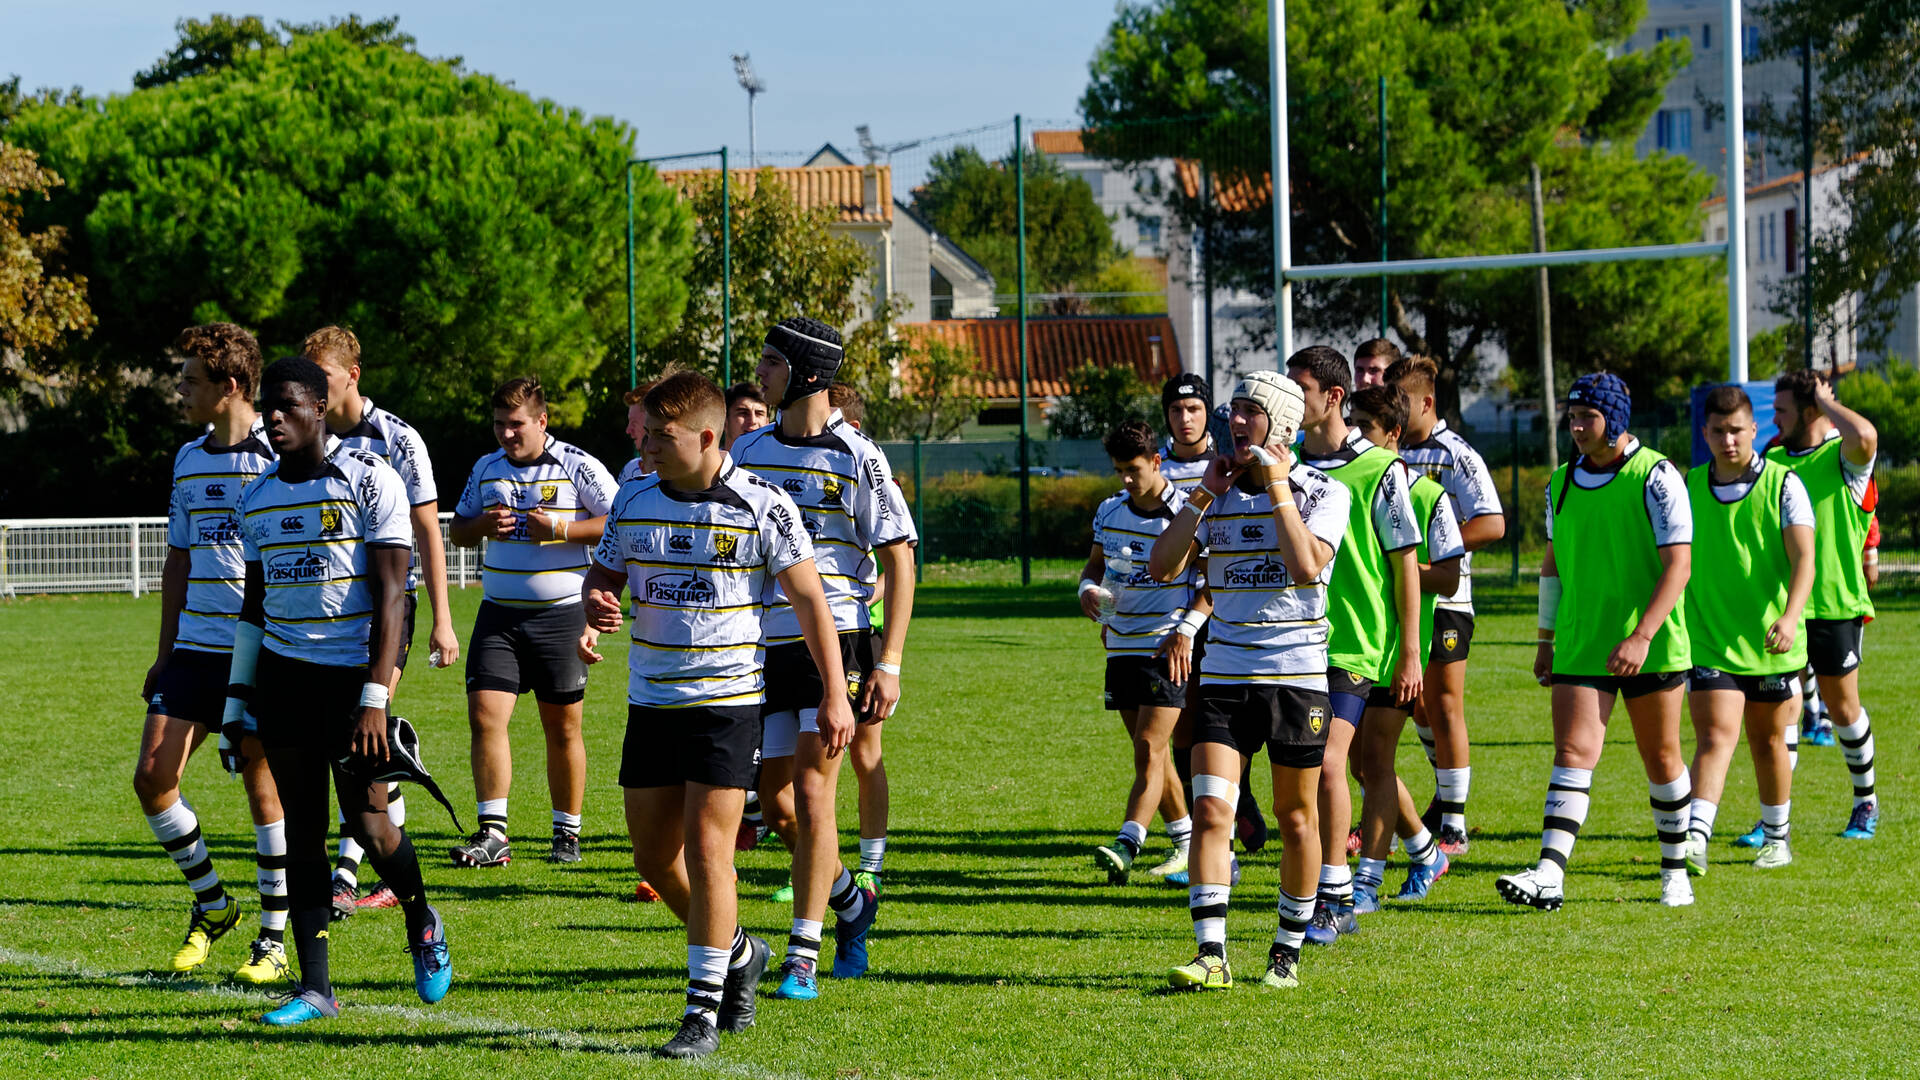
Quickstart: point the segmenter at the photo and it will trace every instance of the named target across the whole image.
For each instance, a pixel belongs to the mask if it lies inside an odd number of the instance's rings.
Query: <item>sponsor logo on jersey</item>
[[[714,534],[714,553],[716,561],[723,562],[733,562],[736,558],[738,549],[739,537],[728,534]]]
[[[1766,692],[1776,692],[1786,689],[1786,676],[1780,675],[1772,675],[1763,678],[1760,685],[1762,690]]]
[[[1716,679],[1720,676],[1721,672],[1709,667],[1697,666],[1692,669],[1691,678],[1696,680],[1705,681]]]
[[[645,594],[648,603],[661,606],[691,608],[712,608],[716,606],[716,590],[711,583],[695,575],[682,573],[667,573],[649,578],[645,585]]]
[[[343,515],[340,509],[336,507],[322,507],[319,513],[320,527],[322,535],[338,533],[341,529],[343,522]]]
[[[668,537],[668,550],[675,553],[689,553],[694,549],[691,535],[675,534]]]
[[[1223,570],[1222,581],[1225,586],[1236,588],[1277,588],[1289,584],[1289,577],[1285,565],[1276,559],[1266,558],[1253,558],[1231,563]]]
[[[1128,551],[1134,555],[1141,555],[1146,553],[1146,548],[1143,541],[1136,540],[1130,542],[1127,546]]]
[[[635,540],[635,546],[638,552],[642,554],[651,554],[654,550],[654,542],[651,534],[642,534]]]
[[[1263,526],[1256,524],[1244,524],[1240,531],[1242,539],[1257,542],[1263,540],[1264,534]]]
[[[1312,733],[1316,735],[1323,730],[1326,720],[1325,708],[1318,706],[1309,707],[1308,716],[1308,725]]]
[[[781,487],[792,495],[798,495],[805,492],[805,481],[795,477],[786,477],[781,482]]]
[[[788,557],[795,560],[800,558],[801,550],[796,537],[792,517],[785,506],[775,503],[767,508],[767,516],[775,524],[776,532],[786,540]]]
[[[289,515],[283,517],[279,523],[279,529],[284,534],[297,533],[305,530],[305,519],[299,515]]]
[[[200,543],[208,545],[229,545],[238,543],[240,539],[240,523],[230,515],[200,522],[198,528],[198,538]]]
[[[828,477],[823,480],[823,491],[822,506],[842,506],[842,496],[845,487],[836,478]]]
[[[560,486],[556,483],[543,483],[539,489],[540,502],[551,503],[557,500]]]
[[[224,498],[226,493],[225,484],[221,482],[211,482],[206,485],[205,492],[207,498],[214,499]]]
[[[264,583],[271,585],[308,584],[325,581],[328,576],[328,564],[325,556],[308,551],[279,553],[268,560],[263,569]]]

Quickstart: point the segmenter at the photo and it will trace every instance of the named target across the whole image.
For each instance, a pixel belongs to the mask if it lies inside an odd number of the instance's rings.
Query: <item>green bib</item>
[[[1339,549],[1328,583],[1328,665],[1364,676],[1379,669],[1384,655],[1388,628],[1397,623],[1388,590],[1391,576],[1372,518],[1374,498],[1386,470],[1400,460],[1396,455],[1376,445],[1336,467],[1316,466],[1347,487],[1352,495],[1346,542]]]
[[[1766,458],[1794,471],[1804,483],[1815,512],[1815,583],[1805,614],[1810,618],[1847,620],[1874,616],[1875,610],[1866,586],[1861,557],[1873,513],[1860,507],[1848,488],[1841,458],[1843,439],[1832,438],[1806,453],[1792,454],[1782,445],[1767,450]]]
[[[1684,598],[1693,665],[1738,675],[1759,676],[1798,672],[1808,661],[1803,621],[1791,652],[1772,654],[1765,649],[1767,631],[1786,609],[1791,568],[1782,534],[1781,495],[1789,471],[1777,462],[1762,459],[1758,475],[1743,499],[1725,504],[1712,492],[1710,463],[1691,469],[1687,482],[1694,527],[1691,577]]]
[[[1615,648],[1633,632],[1663,570],[1645,503],[1646,487],[1655,466],[1667,458],[1643,446],[1622,462],[1613,478],[1597,489],[1584,489],[1572,483],[1570,463],[1556,470],[1549,483],[1549,505],[1552,518],[1552,546],[1562,585],[1552,669],[1555,674],[1606,677],[1606,663]],[[1642,671],[1649,674],[1683,671],[1692,666],[1684,601],[1678,604],[1652,639]]]
[[[1423,565],[1430,562],[1429,547],[1435,511],[1440,500],[1445,497],[1445,489],[1425,475],[1417,475],[1409,490],[1410,498],[1422,527],[1422,539],[1416,547],[1416,560]],[[1432,635],[1433,618],[1439,595],[1422,591],[1421,596],[1420,640],[1417,654],[1425,661]],[[1391,623],[1376,682],[1381,684],[1390,683],[1400,642],[1400,626],[1396,618]]]

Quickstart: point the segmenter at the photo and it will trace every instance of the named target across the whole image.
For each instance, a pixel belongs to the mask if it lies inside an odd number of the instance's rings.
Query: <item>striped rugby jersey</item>
[[[873,549],[900,542],[917,543],[917,533],[902,492],[893,480],[887,458],[869,438],[845,422],[837,409],[829,418],[826,430],[817,436],[790,438],[773,423],[740,436],[730,450],[737,465],[782,488],[796,503],[815,550],[815,558],[838,630],[866,630],[871,624],[868,608],[875,592],[878,575]],[[777,584],[768,593],[767,644],[774,645],[802,641],[798,618]]]
[[[764,702],[763,618],[778,574],[816,555],[793,500],[778,487],[738,467],[724,454],[721,470],[711,488],[690,494],[665,487],[655,474],[621,488],[593,559],[608,570],[625,575],[633,598],[628,697],[632,704],[660,708],[749,705]]]
[[[1184,495],[1190,495],[1199,484],[1217,449],[1210,439],[1205,455],[1194,461],[1179,461],[1173,457],[1173,443],[1169,440],[1161,445],[1159,452],[1162,458],[1161,473]]]
[[[189,553],[189,569],[185,603],[179,618],[175,647],[212,652],[231,652],[244,589],[245,571],[238,508],[243,491],[275,460],[261,422],[256,420],[247,438],[230,448],[213,444],[211,431],[182,446],[176,455],[168,516],[168,546]]]
[[[1346,487],[1310,466],[1296,465],[1288,477],[1293,499],[1309,532],[1329,545],[1336,554],[1313,581],[1294,583],[1279,553],[1271,500],[1263,490],[1248,491],[1252,481],[1244,476],[1208,507],[1198,539],[1209,549],[1206,574],[1214,602],[1200,682],[1284,684],[1325,691],[1328,647],[1327,584],[1347,529],[1351,495]]]
[[[382,459],[329,435],[326,460],[314,478],[297,484],[280,479],[278,460],[246,489],[239,506],[245,560],[260,563],[264,582],[264,646],[284,657],[330,666],[359,667],[369,664],[369,639],[373,599],[368,576],[368,547],[411,547],[412,532],[402,478]]]
[[[528,538],[528,512],[556,513],[562,521],[580,521],[608,514],[616,491],[612,476],[595,457],[548,434],[542,451],[530,464],[515,464],[502,448],[481,458],[471,473],[454,512],[462,518],[476,518],[492,506],[504,506],[520,516],[514,532],[505,538],[487,538],[483,566],[483,596],[488,601],[514,607],[547,607],[578,603],[589,558],[587,544]]]
[[[1178,623],[1178,612],[1191,605],[1199,577],[1195,564],[1173,582],[1158,582],[1147,572],[1148,559],[1154,542],[1186,504],[1186,496],[1169,483],[1162,507],[1146,512],[1135,505],[1125,490],[1103,501],[1093,517],[1093,543],[1101,548],[1107,569],[1102,582],[1117,593],[1116,612],[1102,632],[1108,656],[1152,655]],[[1127,570],[1123,581],[1116,572],[1123,564]]]
[[[644,464],[641,458],[633,457],[626,462],[618,476],[616,487],[623,486],[628,483],[648,475],[644,470]]]
[[[363,415],[355,427],[337,436],[347,447],[367,451],[385,460],[398,474],[404,485],[406,506],[415,507],[438,501],[437,488],[431,461],[423,440],[417,431],[393,414],[376,406],[371,399],[362,397]],[[420,553],[415,549],[410,562],[406,586],[410,592],[418,586]]]
[[[1485,461],[1472,446],[1440,419],[1424,441],[1400,447],[1400,456],[1414,472],[1423,474],[1441,485],[1449,497],[1456,522],[1462,526],[1479,516],[1503,513],[1498,493]],[[1470,552],[1461,561],[1460,584],[1453,596],[1439,598],[1436,607],[1472,613],[1471,566],[1472,556]]]

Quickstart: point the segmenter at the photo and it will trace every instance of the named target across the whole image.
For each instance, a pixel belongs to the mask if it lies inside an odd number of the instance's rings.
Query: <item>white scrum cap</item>
[[[1303,418],[1304,398],[1300,386],[1289,377],[1275,372],[1255,371],[1244,375],[1232,393],[1232,398],[1247,400],[1267,414],[1272,429],[1267,441],[1291,444]]]

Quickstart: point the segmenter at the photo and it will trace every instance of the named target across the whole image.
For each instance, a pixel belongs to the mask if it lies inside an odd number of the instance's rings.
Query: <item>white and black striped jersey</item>
[[[189,553],[189,572],[184,607],[180,614],[175,647],[213,652],[231,652],[243,593],[245,570],[238,508],[243,491],[275,460],[262,425],[257,419],[246,439],[233,446],[214,445],[211,432],[183,445],[176,455],[168,516],[168,546]]]
[[[1427,438],[1421,442],[1400,447],[1400,455],[1415,472],[1423,474],[1441,485],[1448,495],[1457,523],[1463,525],[1480,516],[1503,513],[1497,490],[1485,461],[1469,443],[1442,420],[1437,422]],[[1436,607],[1472,613],[1471,572],[1472,555],[1468,554],[1461,562],[1459,587],[1451,597],[1441,597]]]
[[[375,454],[387,462],[396,472],[403,483],[408,508],[438,502],[437,487],[429,454],[423,440],[417,431],[393,414],[376,406],[370,399],[362,398],[363,413],[359,422],[351,429],[338,436],[346,446]],[[418,587],[420,553],[415,549],[409,568],[407,587],[410,591]]]
[[[624,486],[628,483],[648,475],[644,470],[644,461],[638,457],[633,457],[627,461],[618,475],[616,487]]]
[[[837,628],[842,631],[866,629],[872,624],[869,609],[879,576],[873,550],[890,544],[918,542],[915,527],[901,489],[895,484],[887,458],[870,439],[849,424],[835,410],[821,435],[788,437],[774,423],[742,435],[730,449],[737,465],[780,487],[795,501],[814,546],[816,562]],[[798,619],[782,590],[775,587],[768,597],[767,644],[774,645],[802,640]]]
[[[750,705],[764,701],[764,617],[779,574],[816,554],[792,499],[778,487],[742,469],[725,455],[713,486],[691,494],[666,487],[655,474],[622,487],[593,558],[601,566],[626,576],[633,600],[628,695],[630,703],[661,708]]]
[[[479,460],[469,477],[455,511],[462,518],[475,518],[494,506],[506,507],[519,517],[510,536],[487,538],[483,566],[483,596],[487,601],[515,607],[546,607],[578,603],[589,556],[587,544],[555,540],[534,540],[528,534],[528,513],[536,511],[574,522],[608,514],[616,491],[612,475],[591,454],[548,435],[541,453],[526,465],[512,462],[502,448]]]
[[[1190,495],[1199,484],[1215,454],[1216,448],[1210,438],[1206,451],[1200,458],[1190,461],[1175,460],[1172,440],[1164,442],[1159,451],[1162,458],[1161,473],[1184,495]]]
[[[1295,685],[1307,689],[1325,690],[1328,648],[1327,584],[1347,531],[1351,497],[1347,487],[1308,465],[1297,464],[1288,477],[1293,500],[1309,532],[1332,547],[1335,555],[1312,581],[1294,582],[1280,555],[1272,502],[1264,490],[1249,490],[1253,482],[1245,476],[1209,506],[1199,538],[1208,550],[1206,575],[1214,603],[1201,675],[1202,683],[1254,683]]]
[[[260,563],[264,582],[264,645],[281,656],[323,665],[358,667],[368,665],[373,596],[368,576],[368,547],[411,547],[412,533],[402,480],[385,460],[329,436],[326,460],[314,478],[296,483],[281,479],[277,461],[244,491],[240,509],[245,560]]]
[[[1102,633],[1108,656],[1153,654],[1177,625],[1180,611],[1190,606],[1199,580],[1196,564],[1172,582],[1158,582],[1148,572],[1148,560],[1153,544],[1187,502],[1185,495],[1169,483],[1162,506],[1150,511],[1139,508],[1124,490],[1102,502],[1093,518],[1093,543],[1102,550],[1106,568],[1102,583],[1116,594],[1116,610]]]

